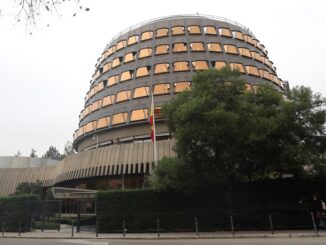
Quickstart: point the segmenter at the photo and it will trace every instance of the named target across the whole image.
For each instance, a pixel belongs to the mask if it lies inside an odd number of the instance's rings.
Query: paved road
[[[225,239],[195,239],[187,240],[189,239],[175,240],[109,240],[103,239],[93,240],[71,239],[22,239],[0,238],[0,245],[44,245],[42,244],[51,245],[117,245],[174,245],[239,245],[261,245],[259,244],[268,245],[317,245],[326,244],[326,238],[315,237],[311,238],[247,238]]]

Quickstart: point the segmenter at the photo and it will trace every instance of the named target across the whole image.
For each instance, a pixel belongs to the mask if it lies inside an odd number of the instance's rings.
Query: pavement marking
[[[87,245],[109,245],[109,242],[98,242],[94,241],[80,240],[81,239],[75,240],[68,239],[66,240],[59,240],[60,243],[70,243],[74,244]]]

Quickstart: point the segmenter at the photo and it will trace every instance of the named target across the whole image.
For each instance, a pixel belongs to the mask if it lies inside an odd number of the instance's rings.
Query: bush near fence
[[[197,217],[199,229],[203,231],[230,230],[230,216],[232,216],[235,230],[257,230],[270,229],[269,214],[272,218],[273,228],[278,229],[312,229],[312,223],[310,213],[313,192],[318,192],[325,198],[326,179],[318,179],[312,180],[288,178],[242,183],[236,183],[232,185],[222,185],[190,195],[173,192],[158,192],[149,189],[110,191],[99,192],[97,196],[97,212],[99,232],[121,232],[123,220],[125,220],[125,226],[129,232],[145,232],[156,231],[157,225],[155,219],[159,219],[160,231],[195,231],[195,217]]]
[[[19,224],[20,222],[20,227],[22,232],[29,231],[30,227],[31,219],[31,214],[30,210],[33,202],[39,200],[39,196],[35,195],[19,195],[17,196],[0,197],[0,225],[4,222],[5,231],[18,231]]]

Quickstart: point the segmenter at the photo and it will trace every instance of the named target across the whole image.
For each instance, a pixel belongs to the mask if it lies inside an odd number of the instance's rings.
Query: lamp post
[[[96,148],[98,148],[98,135],[96,134],[94,134],[92,138],[94,141],[96,138]]]

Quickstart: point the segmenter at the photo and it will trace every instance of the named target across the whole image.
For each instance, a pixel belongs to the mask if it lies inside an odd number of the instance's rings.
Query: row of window
[[[133,90],[134,91],[128,90],[121,91],[116,94],[109,95],[92,103],[83,110],[80,115],[80,121],[86,116],[95,111],[103,107],[109,106],[115,103],[123,102],[131,99],[135,99],[149,96],[150,88],[148,85],[143,87],[138,87]],[[170,83],[161,83],[153,86],[153,95],[159,95],[170,94],[171,90]],[[190,89],[191,83],[187,81],[180,82],[176,82],[172,84],[174,88],[172,92],[177,93]]]
[[[117,44],[110,47],[105,51],[99,59],[99,64],[104,60],[109,57],[114,53],[124,48],[138,43],[139,42],[150,40],[154,38],[168,37],[170,32],[172,36],[187,34],[186,32],[191,35],[197,35],[201,34],[212,35],[219,35],[225,37],[237,39],[248,43],[258,48],[262,51],[264,51],[264,45],[260,44],[258,40],[254,39],[249,35],[243,34],[239,31],[232,31],[228,28],[223,27],[221,28],[217,28],[214,26],[205,26],[202,28],[198,25],[191,25],[187,27],[179,25],[181,26],[175,26],[170,29],[168,28],[160,28],[154,31],[149,30],[144,32],[139,35],[134,35],[124,40],[120,40]]]
[[[79,137],[84,134],[97,130],[105,128],[105,127],[114,126],[127,123],[129,118],[129,122],[134,122],[148,120],[149,114],[149,110],[150,109],[146,108],[144,109],[140,109],[132,110],[129,116],[129,113],[127,112],[118,113],[111,116],[104,117],[86,124],[77,130],[75,131],[74,138],[75,139]],[[155,119],[156,118],[163,118],[162,108],[157,106],[154,110]]]
[[[150,66],[137,67],[139,68],[133,70],[129,70],[125,71],[118,75],[111,76],[105,81],[103,81],[92,87],[85,97],[86,101],[96,94],[101,91],[106,87],[114,86],[115,84],[131,80],[137,78],[148,76],[151,74],[152,67]],[[238,69],[242,73],[264,78],[268,80],[276,83],[280,86],[282,86],[282,81],[274,75],[263,69],[258,69],[257,67],[248,65],[244,66],[243,64],[239,63],[229,63],[232,69]],[[186,61],[178,61],[173,63],[172,72],[179,72],[190,71],[192,67],[192,69],[196,71],[207,70],[209,67],[209,61],[200,61],[195,61],[190,62]],[[161,74],[170,72],[170,63],[162,63],[160,64],[155,64],[153,70],[153,74]],[[225,66],[226,66],[226,62],[222,61],[212,61],[211,67],[216,69],[220,69]]]
[[[192,52],[205,52],[206,50],[209,52],[223,52],[221,43],[207,43],[206,45],[202,42],[194,42],[190,43],[188,48],[188,43],[180,42],[172,44],[172,52],[175,53],[187,52],[189,50]],[[251,51],[247,48],[242,47],[238,48],[234,45],[230,44],[224,44],[223,47],[225,53],[229,54],[240,55],[248,58],[252,58],[260,62],[265,64],[272,69],[274,64],[266,57],[262,55],[255,51]],[[105,63],[102,68],[97,70],[93,76],[93,80],[95,80],[103,74],[124,63],[128,63],[136,60],[137,52],[131,52],[119,57],[115,58],[112,62]],[[147,58],[145,57],[150,57],[154,54],[155,55],[169,54],[170,46],[166,44],[161,44],[163,45],[158,45],[154,48],[149,47],[145,48],[139,50],[138,55],[138,59]]]

